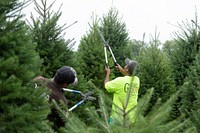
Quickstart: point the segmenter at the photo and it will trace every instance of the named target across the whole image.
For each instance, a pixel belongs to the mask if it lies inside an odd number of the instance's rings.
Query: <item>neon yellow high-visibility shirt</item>
[[[109,92],[113,93],[113,97],[112,110],[111,118],[115,121],[116,120],[120,121],[123,120],[123,113],[120,109],[124,110],[123,109],[123,105],[124,106],[126,102],[127,93],[131,86],[132,86],[129,99],[128,104],[126,108],[126,112],[129,112],[127,111],[131,110],[128,114],[126,118],[128,120],[132,123],[136,122],[135,121],[135,111],[136,111],[135,107],[137,104],[138,94],[140,83],[140,81],[138,77],[136,76],[133,77],[129,76],[125,76],[123,77],[119,77],[106,83],[105,85],[105,89]],[[131,83],[132,80],[132,85]]]

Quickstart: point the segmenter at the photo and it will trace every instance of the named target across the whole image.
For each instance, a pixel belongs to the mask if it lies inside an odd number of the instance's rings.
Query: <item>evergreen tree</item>
[[[175,105],[175,109],[176,115],[179,115],[180,113],[179,109],[182,105],[183,106],[183,110],[181,111],[185,112],[189,110],[191,104],[191,108],[195,98],[190,94],[194,93],[192,91],[190,92],[189,88],[188,88],[182,89],[182,86],[185,80],[185,78],[189,76],[191,70],[190,69],[190,65],[191,67],[194,63],[196,55],[199,51],[199,47],[200,35],[199,28],[197,20],[198,20],[196,15],[196,17],[195,20],[190,21],[193,23],[189,23],[189,21],[183,22],[182,25],[180,23],[179,26],[182,32],[176,32],[175,34],[177,38],[174,40],[174,44],[175,43],[170,57],[172,62],[173,73],[175,82],[177,87],[176,88],[182,90],[178,99]]]
[[[30,81],[38,74],[40,69],[41,63],[38,53],[35,52],[36,44],[32,40],[28,27],[25,22],[21,20],[22,16],[19,13],[25,3],[21,3],[16,0],[4,0],[0,2],[0,59],[0,109],[0,133],[7,133],[38,132],[51,132],[51,128],[48,126],[46,118],[50,110],[48,106],[48,103],[42,95],[45,90],[37,89],[34,88],[34,84]]]
[[[170,61],[167,57],[158,47],[160,44],[156,36],[150,43],[150,46],[145,46],[147,47],[142,49],[140,54],[137,58],[138,62],[139,60],[140,67],[140,71],[139,75],[141,83],[140,84],[140,89],[139,94],[140,98],[143,94],[145,94],[148,89],[149,88],[154,87],[154,93],[150,102],[151,105],[149,109],[150,110],[152,105],[153,106],[159,98],[163,99],[161,101],[163,102],[167,100],[173,92],[175,92],[174,88],[175,86],[172,76],[172,70],[170,66]]]
[[[173,104],[177,97],[178,93],[171,95],[169,99],[165,102],[161,104],[161,103],[157,102],[154,106],[150,113],[148,115],[144,116],[145,112],[149,105],[150,100],[153,95],[153,89],[149,89],[145,95],[143,95],[138,104],[137,119],[133,126],[125,127],[122,125],[109,124],[108,121],[108,116],[109,118],[108,111],[108,105],[107,107],[108,102],[112,102],[112,100],[102,91],[99,92],[99,101],[100,107],[97,111],[95,108],[91,108],[89,107],[83,111],[88,115],[87,119],[90,119],[90,124],[88,125],[79,119],[76,115],[72,114],[71,115],[70,117],[65,117],[68,121],[66,125],[66,127],[61,130],[62,133],[69,132],[74,133],[81,132],[86,133],[90,132],[95,133],[119,133],[123,132],[128,133],[170,133],[178,132],[189,133],[197,133],[197,129],[194,126],[189,119],[184,119],[184,117],[181,117],[177,119],[172,121],[168,121]]]
[[[79,59],[80,67],[82,71],[82,73],[87,81],[91,80],[97,87],[103,87],[103,81],[105,76],[104,72],[105,64],[105,60],[103,44],[101,39],[99,35],[97,30],[99,21],[97,17],[93,16],[92,17],[92,24],[90,25],[90,29],[87,34],[88,35],[83,36],[83,37],[80,42],[77,55]],[[111,58],[109,58],[109,62],[111,62]]]
[[[122,23],[122,18],[119,18],[119,13],[117,9],[113,8],[111,8],[108,13],[109,14],[104,15],[101,24],[101,31],[102,31],[106,41],[107,41],[110,46],[111,47],[117,61],[121,66],[124,66],[125,64],[124,62],[125,58],[129,57],[130,59],[130,50],[127,50],[127,48],[129,41],[128,34],[125,23],[123,21]],[[119,73],[115,71],[115,75],[119,75]]]
[[[41,4],[37,2],[34,0],[35,4],[35,9],[39,16],[38,18],[34,19],[34,18],[33,14],[31,17],[33,24],[33,26],[30,24],[34,41],[38,44],[37,45],[36,49],[39,53],[40,57],[43,59],[43,63],[42,67],[43,75],[47,77],[52,77],[56,70],[62,66],[66,65],[71,66],[73,66],[73,58],[72,60],[73,55],[73,51],[69,48],[70,44],[70,40],[66,41],[64,40],[62,32],[66,29],[65,24],[63,26],[59,26],[57,23],[62,14],[60,11],[60,7],[57,12],[50,11],[55,1],[51,4],[48,6],[47,0],[41,0]]]
[[[188,76],[188,71],[190,66],[193,62],[195,60],[195,56],[199,50],[200,44],[200,35],[199,28],[197,20],[197,15],[195,19],[196,20],[192,20],[192,24],[188,22],[190,21],[183,22],[182,26],[180,23],[179,26],[182,32],[181,33],[179,32],[175,33],[176,37],[175,41],[175,45],[176,45],[172,53],[171,60],[172,60],[173,68],[173,72],[175,81],[177,86],[181,86],[183,84],[184,80],[184,78]]]
[[[182,102],[182,109],[181,107],[182,112],[184,112],[188,114],[191,119],[198,130],[199,133],[200,131],[200,127],[199,123],[200,119],[200,115],[199,111],[200,105],[200,51],[196,56],[192,66],[191,65],[189,70],[190,70],[189,74],[187,78],[185,78],[183,86],[181,87],[182,93],[181,98],[182,96],[181,104]]]

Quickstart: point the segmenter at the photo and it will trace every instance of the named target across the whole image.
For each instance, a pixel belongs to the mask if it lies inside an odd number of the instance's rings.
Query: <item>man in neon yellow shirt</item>
[[[117,69],[125,76],[121,77],[118,77],[112,80],[109,79],[110,73],[110,69],[106,67],[105,69],[106,75],[104,83],[104,86],[107,91],[111,93],[113,93],[113,100],[112,107],[112,111],[110,119],[110,123],[121,123],[123,122],[134,123],[136,118],[136,108],[138,96],[138,92],[140,84],[140,81],[138,77],[133,75],[135,70],[138,66],[138,63],[134,61],[127,58],[126,59],[125,61],[126,65],[124,68],[124,70],[118,63]]]

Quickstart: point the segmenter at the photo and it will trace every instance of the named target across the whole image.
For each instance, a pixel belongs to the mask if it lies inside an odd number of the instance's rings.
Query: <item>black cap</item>
[[[64,84],[65,83],[69,84],[73,83],[77,81],[76,72],[72,67],[66,66],[64,66],[59,69],[57,71],[54,77],[54,81],[60,84]]]
[[[138,64],[136,61],[130,60],[128,57],[127,59],[126,57],[125,62],[129,69],[130,74],[131,74],[132,76],[133,72]]]

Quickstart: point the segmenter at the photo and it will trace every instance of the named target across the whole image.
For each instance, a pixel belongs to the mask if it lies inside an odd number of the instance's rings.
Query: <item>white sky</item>
[[[111,7],[115,7],[119,12],[119,17],[122,17],[122,21],[126,23],[126,27],[129,33],[129,37],[132,39],[142,40],[143,34],[144,32],[146,36],[145,39],[148,42],[150,34],[154,35],[155,31],[155,27],[157,27],[157,31],[160,35],[159,36],[159,40],[164,43],[167,40],[171,40],[173,32],[179,30],[177,27],[172,25],[172,24],[176,25],[187,19],[190,20],[195,18],[195,12],[199,13],[198,9],[200,9],[200,0],[56,0],[56,1],[53,7],[53,10],[57,11],[59,6],[63,3],[61,10],[62,11],[62,15],[60,19],[58,24],[63,25],[65,22],[68,26],[76,21],[78,21],[77,23],[65,30],[66,34],[64,38],[69,39],[75,38],[76,44],[75,50],[76,49],[82,36],[89,30],[88,22],[90,24],[91,20],[92,13],[94,13],[100,17],[104,14],[107,14]],[[29,5],[24,11],[27,15],[25,16],[30,19],[30,12],[34,12],[33,8],[34,4]],[[49,4],[53,2],[53,0],[47,0]],[[42,1],[38,0],[36,1]]]

